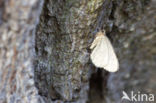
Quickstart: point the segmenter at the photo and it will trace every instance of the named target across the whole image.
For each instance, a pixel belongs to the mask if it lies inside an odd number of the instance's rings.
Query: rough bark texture
[[[40,103],[38,102],[42,99],[38,94],[38,90],[35,86],[34,77],[34,75],[32,63],[33,58],[32,57],[34,54],[32,42],[34,38],[34,33],[36,26],[36,25],[39,20],[39,15],[41,11],[43,1],[31,0],[32,1],[24,0],[0,0],[0,103]]]
[[[70,103],[68,102],[77,103],[128,103],[128,101],[121,101],[122,93],[123,90],[130,94],[130,91],[145,93],[156,93],[155,75],[156,71],[156,26],[156,0],[45,0],[43,7],[41,1],[33,0],[28,1],[12,0],[4,1],[6,0],[0,0],[0,103],[41,103]],[[89,46],[94,38],[94,34],[99,30],[102,30],[105,29],[108,36],[111,40],[120,63],[120,70],[115,73],[109,73],[99,68],[94,67],[89,58],[90,53]],[[36,26],[39,15],[40,17],[39,24]]]

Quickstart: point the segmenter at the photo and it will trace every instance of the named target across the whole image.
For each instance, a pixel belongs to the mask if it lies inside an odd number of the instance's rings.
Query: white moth
[[[92,44],[91,45],[90,49],[93,49],[91,54],[90,57],[93,63],[96,67],[103,68],[108,71],[111,72],[116,72],[119,68],[119,63],[114,51],[114,50],[109,40],[105,34],[105,32],[101,32],[101,31],[97,33],[95,38]]]

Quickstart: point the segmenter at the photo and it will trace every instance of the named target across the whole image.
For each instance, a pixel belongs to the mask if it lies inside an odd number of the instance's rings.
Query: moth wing
[[[90,47],[90,49],[94,49],[92,48],[96,47],[97,44],[100,38],[96,38],[93,42]]]
[[[108,64],[108,47],[104,37],[105,36],[99,38],[96,46],[93,50],[90,57],[93,63],[96,67],[102,68]]]
[[[111,43],[107,37],[105,35],[105,41],[107,42],[108,50],[108,54],[107,54],[109,58],[108,59],[108,64],[103,67],[105,69],[110,72],[116,72],[119,68],[119,63],[113,48]]]

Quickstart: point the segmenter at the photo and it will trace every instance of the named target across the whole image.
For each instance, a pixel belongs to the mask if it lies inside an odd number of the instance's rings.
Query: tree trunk
[[[0,0],[0,103],[38,103],[40,100],[40,95],[38,94],[38,90],[35,85],[34,78],[34,71],[32,63],[33,59],[33,55],[35,54],[33,44],[35,34],[34,34],[36,27],[37,24],[39,20],[39,15],[41,11],[42,7],[43,1],[41,1],[33,0],[32,2],[25,0]]]
[[[128,103],[127,100],[121,100],[124,90],[129,96],[131,91],[144,93],[156,93],[155,75],[156,59],[155,55],[156,53],[156,1],[154,0],[100,0],[45,0],[43,5],[43,0],[29,0],[31,1],[23,0],[0,0],[0,103],[87,103]],[[94,67],[89,57],[91,52],[89,48],[96,34],[99,30],[105,30],[107,35],[112,43],[120,63],[120,68],[118,72],[114,73],[109,73],[103,69]]]

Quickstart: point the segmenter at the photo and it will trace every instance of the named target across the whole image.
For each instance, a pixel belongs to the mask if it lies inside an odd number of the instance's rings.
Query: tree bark
[[[31,103],[59,103],[71,103],[124,103],[129,101],[121,101],[122,91],[126,91],[126,93],[130,93],[131,91],[145,93],[156,93],[155,75],[156,59],[155,55],[156,53],[156,8],[156,0],[139,0],[135,1],[129,0],[56,0],[49,0],[41,1],[33,0],[29,1],[11,0],[8,1],[0,0],[0,80],[0,103]],[[91,52],[89,48],[93,40],[95,35],[100,30],[105,30],[107,35],[111,41],[120,63],[120,68],[118,72],[114,73],[109,73],[102,69],[94,66],[89,58]]]
[[[32,56],[35,54],[34,51],[33,43],[35,34],[34,34],[36,27],[37,24],[39,20],[39,15],[41,11],[42,7],[43,1],[34,0],[30,1],[24,0],[0,0],[0,103],[38,103],[42,99],[38,93],[38,90],[35,85],[34,78],[34,71],[32,63],[33,59]]]

